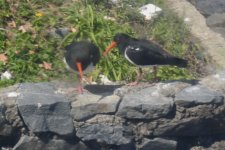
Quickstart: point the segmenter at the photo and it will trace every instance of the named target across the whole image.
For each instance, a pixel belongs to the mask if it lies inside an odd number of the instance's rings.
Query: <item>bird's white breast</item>
[[[67,69],[71,71],[75,71],[67,64],[65,57],[64,56],[63,61]]]
[[[127,46],[125,49],[124,55],[127,60],[131,63],[135,65],[138,65],[136,64],[128,57],[127,52],[129,49],[133,49],[135,48],[131,46]]]

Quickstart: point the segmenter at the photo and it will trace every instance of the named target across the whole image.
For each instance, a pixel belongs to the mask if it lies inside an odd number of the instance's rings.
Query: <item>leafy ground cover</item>
[[[174,55],[190,60],[188,69],[181,69],[174,67],[160,67],[157,76],[162,80],[190,79],[197,77],[201,74],[200,67],[206,60],[199,50],[200,48],[192,42],[192,39],[188,29],[185,25],[182,18],[178,18],[175,14],[171,13],[166,7],[163,0],[134,0],[129,1],[123,0],[115,6],[115,5],[106,0],[101,1],[77,0],[51,0],[47,1],[43,0],[0,0],[0,57],[0,73],[7,71],[12,72],[13,78],[9,80],[0,80],[0,87],[22,82],[32,82],[47,81],[55,79],[59,79],[74,78],[74,73],[70,73],[66,70],[62,61],[63,53],[63,47],[67,45],[74,40],[89,39],[99,47],[102,53],[111,40],[116,33],[123,32],[136,37],[156,40],[160,44]],[[135,75],[135,67],[130,64],[123,58],[119,54],[117,48],[106,58],[102,58],[96,69],[92,74],[94,80],[99,80],[99,74],[103,74],[112,80],[117,81],[124,80],[129,81],[134,79]],[[147,3],[151,3],[159,5],[164,11],[158,18],[153,21],[147,21],[138,13],[137,8]],[[61,27],[70,28],[70,33],[63,38],[54,38],[48,37],[48,33],[54,28],[59,28]],[[152,77],[151,73],[151,68],[145,70],[145,80],[150,80]],[[111,17],[111,19],[106,19],[106,16]]]

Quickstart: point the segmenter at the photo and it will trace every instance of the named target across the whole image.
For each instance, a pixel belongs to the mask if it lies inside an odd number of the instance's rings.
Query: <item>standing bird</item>
[[[77,74],[79,78],[80,83],[78,88],[78,92],[81,93],[84,91],[82,82],[83,74],[83,73],[87,73],[93,70],[100,58],[100,55],[99,48],[93,44],[87,41],[82,41],[78,42],[73,42],[64,49],[66,49],[65,56],[65,60],[67,67],[68,68],[74,70]]]
[[[186,67],[187,65],[187,61],[173,56],[167,52],[160,46],[154,42],[146,40],[141,40],[133,38],[126,34],[122,33],[119,33],[114,36],[114,41],[108,46],[102,56],[106,56],[113,48],[117,46],[121,54],[131,63],[137,66],[138,66],[138,70],[137,75],[135,82],[130,83],[129,85],[137,85],[142,78],[142,67],[151,66],[152,64],[153,68],[154,74],[156,80],[156,66],[159,65],[174,65],[180,67]]]

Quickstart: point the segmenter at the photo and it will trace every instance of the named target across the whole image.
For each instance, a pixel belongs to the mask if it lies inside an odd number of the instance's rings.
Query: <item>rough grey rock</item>
[[[97,114],[109,114],[115,113],[117,108],[120,101],[120,97],[115,95],[106,96],[91,94],[81,94],[77,96],[75,101],[73,102],[72,103],[72,108],[71,113],[76,121],[81,121],[86,120],[92,117]]]
[[[212,27],[211,29],[216,32],[220,34],[224,39],[225,37],[225,27]]]
[[[132,142],[132,139],[130,135],[132,134],[132,131],[128,128],[123,126],[117,125],[119,126],[109,126],[102,124],[96,124],[90,125],[86,124],[78,129],[76,135],[84,141],[88,141],[95,140],[100,143],[105,143],[111,145],[125,145],[130,146]]]
[[[207,150],[218,150],[222,149],[220,150],[224,149],[225,145],[225,140],[219,140],[221,141],[217,141],[213,143],[210,147],[204,149]]]
[[[219,105],[223,104],[224,100],[224,98],[223,94],[219,92],[213,91],[204,86],[200,85],[195,85],[197,86],[188,87],[184,89],[180,92],[175,95],[175,103],[180,106],[185,107],[191,107],[196,105],[205,104],[214,104]]]
[[[36,137],[24,136],[22,137],[21,137],[17,144],[13,147],[13,150],[88,150],[87,146],[83,143],[82,142],[74,143],[67,143],[66,141],[62,140],[53,139],[46,142],[47,141],[43,141]]]
[[[13,127],[10,125],[8,123],[5,117],[5,111],[6,107],[4,105],[2,101],[0,101],[0,142],[1,140],[1,136],[11,136],[11,135],[13,131]]]
[[[4,117],[7,122],[14,127],[19,127],[23,126],[23,122],[22,122],[20,117],[18,113],[18,111],[16,105],[16,100],[17,98],[20,94],[17,90],[19,86],[19,84],[12,86],[2,89],[0,89],[0,100],[2,104],[5,108],[4,109]]]
[[[65,97],[65,96],[59,94],[55,94],[55,90],[51,83],[38,83],[34,84],[30,83],[25,83],[20,86],[18,90],[20,94],[18,97],[17,102],[18,108],[21,115],[24,121],[24,122],[31,131],[35,133],[42,132],[52,132],[56,133],[60,135],[69,135],[73,133],[74,131],[73,123],[72,118],[70,114],[70,104],[66,98]]]
[[[200,137],[200,139],[198,138],[194,140],[197,140],[199,144],[195,144],[195,146],[191,146],[190,150],[223,150],[225,146],[225,142],[224,137]],[[199,146],[200,145],[202,146]]]
[[[74,121],[74,125],[76,130],[81,128],[82,126],[86,124],[90,125],[99,124],[103,124],[109,126],[122,126],[125,122],[126,121],[122,118],[118,117],[114,115],[100,114],[98,114],[93,117],[89,119],[84,121],[85,122],[79,121]]]
[[[113,94],[116,95],[121,96],[119,97],[124,97],[125,95],[129,93],[133,93],[138,92],[146,88],[154,87],[156,85],[152,85],[148,83],[142,82],[137,86],[130,86],[124,85],[126,86],[121,86],[114,90]]]
[[[5,111],[5,105],[4,107],[3,102],[0,101],[0,127],[5,121],[4,113]]]
[[[177,145],[177,141],[171,140],[169,140],[161,138],[148,139],[144,138],[142,143],[139,148],[139,150],[176,150]]]
[[[225,1],[223,0],[213,0],[213,3],[212,0],[189,0],[200,12],[201,13],[205,16],[210,16],[211,14],[218,13],[225,13]]]
[[[156,88],[160,94],[166,97],[174,97],[176,93],[180,92],[182,90],[187,87],[189,87],[193,84],[192,81],[188,82],[175,81],[171,82],[173,81],[166,83],[159,83],[155,85]]]
[[[213,75],[208,76],[204,78],[200,81],[200,85],[201,84],[211,89],[221,92],[225,95],[225,71],[222,71],[218,73]]]
[[[176,112],[174,117],[169,119],[162,118],[152,121],[145,122],[141,122],[135,125],[135,131],[137,136],[138,134],[140,139],[144,138],[142,137],[169,136],[174,136],[172,137],[180,136],[184,137],[187,136],[208,135],[213,135],[224,134],[220,131],[223,131],[225,126],[223,125],[224,120],[221,118],[224,118],[225,114],[225,107],[224,105],[217,107],[213,105],[198,105],[198,106],[187,108],[176,106]]]
[[[59,39],[63,38],[70,33],[70,29],[68,28],[55,28],[51,29],[48,33],[48,36],[54,38],[61,38]]]
[[[85,123],[92,124],[104,124],[110,126],[123,125],[121,124],[125,123],[125,120],[124,119],[117,116],[111,115],[106,115],[102,114],[104,115],[98,114],[100,115],[97,115],[86,121],[85,122]]]
[[[190,117],[185,119],[180,120],[176,120],[165,122],[162,124],[158,125],[156,129],[154,129],[153,134],[153,136],[171,136],[175,137],[186,136],[193,136],[218,135],[223,135],[225,132],[225,124],[224,126],[225,121],[224,119],[218,118],[206,118],[194,117]]]
[[[174,97],[175,94],[185,88],[191,86],[192,82],[188,83],[189,82],[174,81],[172,82],[163,83],[159,83],[153,84],[154,85],[144,83],[140,83],[139,86],[133,87],[129,86],[125,86],[118,88],[114,91],[114,94],[119,96],[122,97],[127,94],[130,93],[134,93],[142,90],[148,88],[153,92],[156,91],[160,94],[166,97]]]
[[[174,109],[174,104],[172,98],[166,97],[160,94],[158,90],[154,88],[150,87],[137,92],[126,94],[123,98],[118,110],[117,115],[124,118],[133,119],[154,119],[168,116]]]
[[[19,95],[19,92],[18,94],[17,90],[19,86],[19,84],[5,88],[1,88],[0,91],[0,100],[2,100],[2,101],[6,107],[12,107],[16,106],[16,99]]]
[[[225,13],[221,13],[221,14],[216,13],[214,14],[213,14],[206,18],[206,22],[209,27],[225,27]]]

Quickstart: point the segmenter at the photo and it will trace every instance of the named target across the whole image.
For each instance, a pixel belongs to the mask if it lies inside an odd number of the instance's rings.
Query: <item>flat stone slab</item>
[[[76,135],[84,141],[88,141],[95,140],[101,143],[105,143],[111,145],[130,145],[132,141],[131,137],[129,137],[129,135],[132,131],[128,129],[125,127],[119,125],[117,126],[110,126],[102,124],[92,124],[88,125],[86,124],[78,129]]]
[[[161,138],[148,139],[144,138],[142,143],[139,148],[139,150],[176,150],[177,145],[177,141],[171,140],[169,140]]]
[[[155,130],[154,128],[153,135],[153,136],[160,137],[171,137],[169,136],[176,137],[183,137],[188,136],[186,137],[203,136],[222,135],[224,135],[225,131],[225,119],[217,118],[205,118],[195,117],[192,117],[184,119],[180,120],[177,120],[166,122],[160,125],[159,124]]]
[[[180,106],[185,107],[190,107],[202,104],[215,104],[219,105],[223,104],[224,100],[224,98],[223,94],[219,92],[213,91],[206,87],[201,85],[198,85],[194,86],[188,87],[184,89],[180,92],[175,95],[175,103]]]
[[[19,111],[24,121],[24,122],[31,131],[35,133],[42,132],[53,132],[62,135],[68,135],[73,133],[74,131],[73,123],[72,118],[70,114],[70,103],[64,96],[60,94],[55,94],[55,90],[53,85],[49,83],[24,83],[26,84],[21,84],[21,85],[18,90],[20,94],[17,99],[17,103]]]
[[[115,95],[106,96],[91,94],[81,94],[77,96],[75,101],[73,102],[72,103],[72,108],[71,113],[76,121],[83,121],[88,119],[96,115],[97,114],[111,114],[115,113],[117,108],[120,101],[120,97]]]
[[[160,94],[158,89],[156,88],[149,87],[141,90],[137,92],[125,94],[120,105],[118,110],[117,115],[124,118],[133,119],[154,119],[162,117],[165,117],[174,110],[174,106],[173,99],[169,97],[165,97],[161,94]]]

